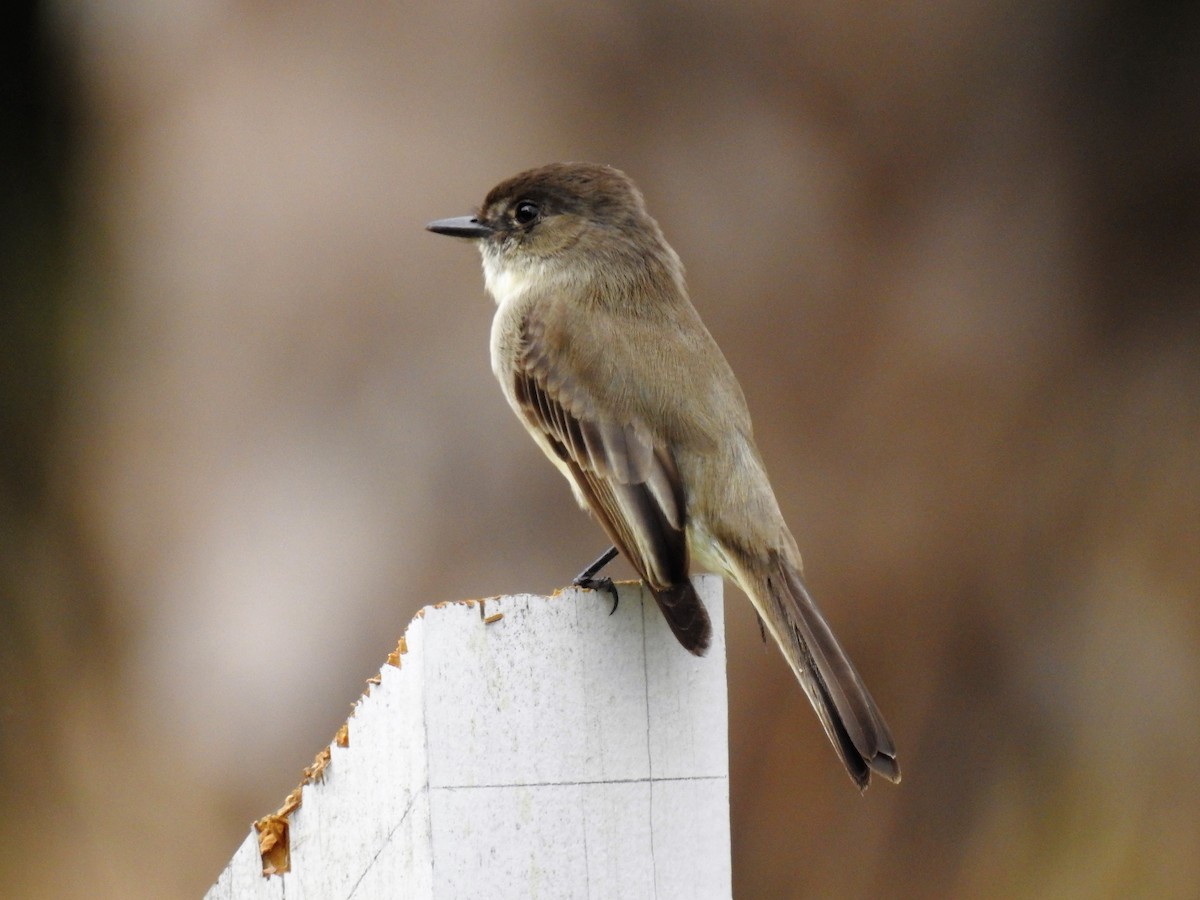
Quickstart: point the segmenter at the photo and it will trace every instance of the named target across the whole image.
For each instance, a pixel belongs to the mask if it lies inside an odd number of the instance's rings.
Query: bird
[[[538,446],[569,482],[577,503],[597,519],[614,547],[575,581],[591,587],[605,582],[594,575],[619,550],[651,590],[673,634],[687,651],[701,656],[712,642],[711,620],[688,575],[694,562],[735,582],[746,594],[798,680],[853,782],[865,791],[873,773],[898,784],[901,775],[892,735],[871,695],[808,590],[797,545],[784,520],[755,442],[746,399],[733,371],[690,300],[681,261],[646,208],[642,193],[624,172],[607,165],[575,162],[544,165],[517,174],[492,187],[475,214],[429,222],[428,231],[475,241],[481,254],[485,286],[496,304],[490,339],[491,366],[507,401]]]

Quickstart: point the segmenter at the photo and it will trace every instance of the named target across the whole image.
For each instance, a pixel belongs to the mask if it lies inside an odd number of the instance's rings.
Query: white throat
[[[519,299],[529,288],[529,284],[533,279],[533,273],[523,266],[517,266],[505,262],[495,254],[484,251],[484,285],[497,306],[505,306]]]
[[[535,262],[525,265],[514,265],[511,260],[503,260],[498,254],[490,253],[485,249],[482,254],[485,283],[486,288],[498,306],[503,307],[519,300],[532,284],[545,276],[543,263]]]

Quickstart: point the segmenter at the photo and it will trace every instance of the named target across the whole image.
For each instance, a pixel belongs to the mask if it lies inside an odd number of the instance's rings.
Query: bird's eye
[[[514,207],[514,219],[518,224],[525,225],[534,221],[540,215],[540,209],[538,205],[530,201],[521,201]]]

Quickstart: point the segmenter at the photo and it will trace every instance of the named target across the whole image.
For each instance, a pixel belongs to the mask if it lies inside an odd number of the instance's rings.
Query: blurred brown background
[[[417,607],[433,601],[561,586],[605,544],[507,410],[487,364],[490,312],[473,249],[422,232],[427,219],[470,212],[493,183],[522,168],[564,158],[609,162],[631,173],[687,266],[694,300],[742,380],[781,502],[805,554],[810,582],[887,715],[899,743],[905,783],[856,794],[777,652],[763,646],[747,602],[728,591],[734,883],[737,897],[1200,897],[1200,15],[1200,5],[1136,0],[896,4],[585,2],[549,4],[83,3],[12,5],[3,62],[0,356],[0,881],[6,897],[197,898],[217,875],[255,817],[274,809],[336,728]]]

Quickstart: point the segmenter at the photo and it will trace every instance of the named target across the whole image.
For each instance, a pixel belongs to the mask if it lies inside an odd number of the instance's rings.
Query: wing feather
[[[611,539],[651,588],[671,628],[685,648],[694,653],[703,654],[711,641],[711,625],[706,610],[690,583],[683,485],[668,446],[655,444],[650,429],[636,421],[617,421],[600,414],[595,400],[574,374],[558,369],[545,352],[539,330],[527,321],[522,331],[523,345],[512,378],[519,413],[541,433],[567,470],[588,505]]]

